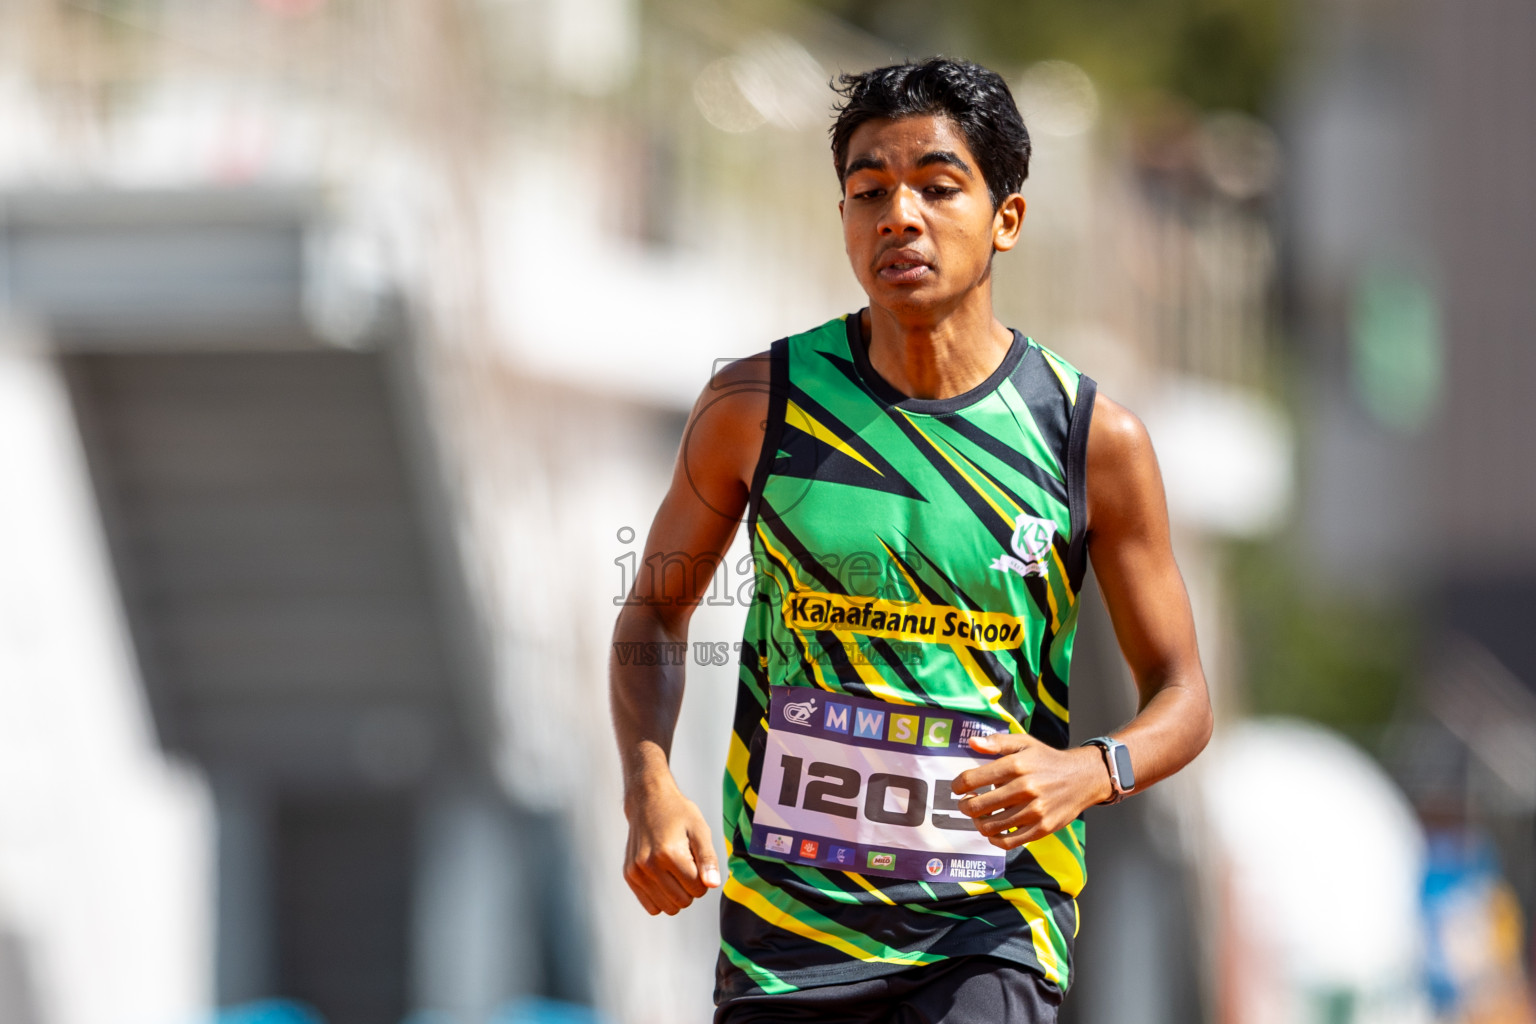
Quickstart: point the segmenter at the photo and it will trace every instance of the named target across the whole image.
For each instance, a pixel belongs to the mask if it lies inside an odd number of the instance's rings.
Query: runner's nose
[[[893,190],[880,222],[879,228],[881,235],[906,234],[921,234],[922,228],[918,197],[914,191],[905,185],[899,185]]]

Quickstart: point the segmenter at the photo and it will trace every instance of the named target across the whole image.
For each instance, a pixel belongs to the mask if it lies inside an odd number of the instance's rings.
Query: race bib
[[[968,748],[971,737],[1006,731],[1002,721],[918,706],[911,706],[799,687],[775,686],[770,691],[769,724],[750,849],[754,855],[820,867],[914,880],[953,881],[986,879],[1002,874],[1006,855],[976,830],[975,821],[962,813],[949,785],[959,773],[994,760]]]

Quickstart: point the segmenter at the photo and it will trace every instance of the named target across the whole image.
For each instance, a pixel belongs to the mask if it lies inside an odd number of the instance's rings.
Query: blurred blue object
[[[1459,1018],[1475,1006],[1498,1002],[1492,994],[1504,990],[1517,993],[1525,988],[1520,937],[1524,931],[1514,893],[1504,876],[1492,839],[1476,828],[1442,830],[1431,836],[1423,892],[1426,933],[1427,981],[1437,1012]],[[1498,1020],[1524,1018],[1499,1016]]]
[[[213,1018],[214,1024],[325,1024],[325,1020],[314,1008],[302,1003],[286,1000],[266,1000],[218,1010]]]
[[[527,997],[505,1005],[492,1015],[490,1024],[607,1024],[607,1020],[591,1008],[566,1002],[541,998]]]

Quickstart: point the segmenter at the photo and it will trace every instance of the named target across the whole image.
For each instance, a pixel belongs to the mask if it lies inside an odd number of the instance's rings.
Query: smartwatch
[[[1135,789],[1135,779],[1128,748],[1121,742],[1109,736],[1100,736],[1085,741],[1082,746],[1093,745],[1101,748],[1102,755],[1109,773],[1113,792],[1102,804],[1116,804]]]

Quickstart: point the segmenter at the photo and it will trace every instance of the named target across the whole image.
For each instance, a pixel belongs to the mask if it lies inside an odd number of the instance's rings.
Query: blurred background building
[[[1089,812],[1092,853],[1068,1022],[1531,1022],[1531,922],[1536,903],[1536,323],[1536,125],[1536,8],[1524,0],[1084,0],[1069,4],[879,0],[13,0],[0,6],[0,1020],[28,1024],[677,1022],[707,1019],[717,938],[713,899],[675,918],[648,919],[618,875],[625,833],[606,705],[607,640],[694,399],[713,365],[864,304],[841,250],[827,141],[832,75],[938,51],[980,59],[1008,77],[1035,140],[1024,244],[996,265],[999,315],[1076,363],[1145,419],[1157,446],[1220,722],[1215,742],[1190,770],[1123,806]],[[735,668],[714,647],[740,638],[746,546],[738,546],[694,619],[687,699],[673,762],[685,788],[715,821]],[[1093,736],[1134,713],[1133,691],[1103,611],[1087,604],[1074,686],[1074,735]]]

